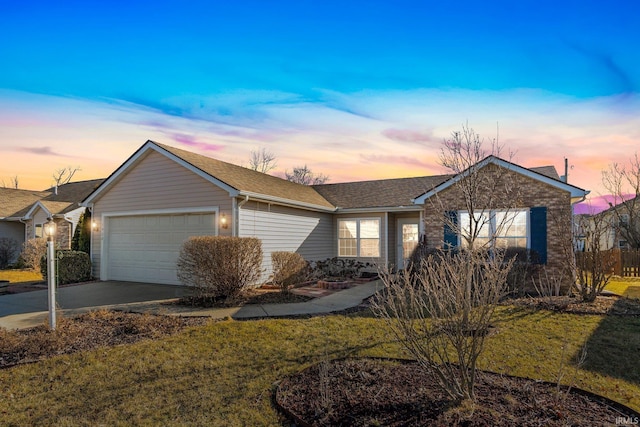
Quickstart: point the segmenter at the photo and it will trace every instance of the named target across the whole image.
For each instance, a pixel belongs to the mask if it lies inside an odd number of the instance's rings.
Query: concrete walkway
[[[58,305],[62,308],[57,311],[58,316],[71,316],[94,310],[104,309],[168,315],[193,316],[206,316],[218,319],[229,318],[242,319],[322,314],[339,311],[354,307],[383,287],[382,281],[377,280],[337,292],[327,296],[316,298],[306,302],[296,303],[267,304],[225,308],[198,308],[166,304],[189,293],[189,289],[184,287],[137,284],[122,282],[99,282],[83,285],[61,288],[57,292]],[[0,296],[0,327],[8,329],[22,329],[43,324],[48,317],[47,304],[47,291],[43,290],[4,296]],[[152,294],[153,300],[147,301]]]

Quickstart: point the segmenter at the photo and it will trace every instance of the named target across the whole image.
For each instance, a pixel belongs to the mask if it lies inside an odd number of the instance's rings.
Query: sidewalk
[[[343,310],[357,306],[365,299],[384,287],[381,280],[371,282],[352,287],[323,297],[319,297],[306,302],[256,305],[252,304],[239,307],[221,308],[198,308],[166,304],[162,303],[175,301],[175,298],[151,301],[106,305],[59,310],[59,316],[71,316],[83,313],[102,309],[168,315],[191,316],[206,316],[216,319],[232,318],[237,319],[244,319],[324,314]],[[48,317],[48,311],[37,311],[39,312],[21,313],[0,317],[0,327],[8,329],[23,329],[43,324]]]

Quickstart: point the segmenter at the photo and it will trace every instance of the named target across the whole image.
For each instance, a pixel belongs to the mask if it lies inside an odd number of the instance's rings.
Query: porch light
[[[53,240],[55,236],[56,228],[55,222],[51,219],[45,224],[44,225],[44,234],[47,238],[47,242]]]
[[[93,220],[91,223],[91,229],[94,231],[98,231],[98,225],[97,221]]]
[[[56,227],[52,218],[44,226],[44,232],[47,237],[47,250],[46,254],[47,266],[48,301],[49,317],[49,326],[52,330],[56,330],[56,299],[55,294],[56,280],[55,251],[54,244]]]
[[[220,220],[220,222],[221,228],[226,229],[228,228],[228,223],[227,218],[225,214],[222,214]]]

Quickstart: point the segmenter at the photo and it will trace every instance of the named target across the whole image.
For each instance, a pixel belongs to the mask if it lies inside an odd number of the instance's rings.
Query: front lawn
[[[9,269],[7,270],[0,270],[0,281],[8,281],[13,284],[19,283],[23,283],[27,282],[29,283],[42,281],[43,279],[42,275],[38,272],[33,271],[25,269]]]
[[[399,347],[382,322],[363,312],[347,316],[337,315],[304,319],[272,319],[253,321],[223,321],[189,329],[171,337],[56,357],[37,363],[0,370],[0,425],[149,425],[278,426],[282,420],[271,403],[272,389],[281,378],[325,359],[359,356],[403,357]],[[640,318],[628,316],[580,315],[538,311],[520,307],[500,307],[495,331],[489,338],[481,362],[482,369],[555,382],[559,372],[563,373],[563,382],[604,395],[640,411],[640,368],[636,362],[640,346]],[[581,368],[575,368],[575,356],[585,342],[587,346],[587,360]]]
[[[609,282],[605,288],[605,290],[609,291],[617,295],[622,296],[629,298],[633,298],[640,299],[640,277],[636,278],[625,278],[613,277]]]

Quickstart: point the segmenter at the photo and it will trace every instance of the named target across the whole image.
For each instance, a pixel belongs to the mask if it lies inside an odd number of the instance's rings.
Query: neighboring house
[[[610,205],[610,208],[594,215],[583,217],[583,228],[591,230],[586,239],[586,250],[593,246],[589,244],[589,239],[596,235],[599,236],[600,242],[599,250],[620,249],[628,249],[640,247],[640,196],[636,196],[616,205]]]
[[[0,236],[14,239],[20,247],[27,240],[44,236],[44,224],[51,219],[56,223],[56,246],[63,249],[70,249],[71,240],[79,219],[86,208],[78,204],[102,183],[102,179],[92,180],[69,183],[43,191],[34,191],[5,188],[0,188]]]
[[[94,275],[100,279],[175,284],[179,284],[176,274],[176,262],[182,243],[190,236],[205,235],[250,236],[260,238],[263,243],[265,280],[271,272],[271,252],[290,251],[300,253],[306,260],[319,260],[337,256],[385,265],[401,266],[420,240],[433,247],[459,244],[459,236],[447,235],[443,212],[437,212],[431,202],[436,194],[449,203],[446,214],[464,217],[455,195],[455,185],[464,175],[446,175],[307,186],[169,146],[148,141],[81,203],[91,209],[94,226],[92,233],[92,256]],[[474,166],[490,173],[497,167],[506,168],[522,188],[523,196],[518,203],[521,236],[513,236],[516,244],[539,251],[543,262],[554,269],[559,267],[563,254],[555,236],[571,237],[572,204],[584,199],[587,191],[561,181],[553,167],[528,169],[492,156]],[[513,206],[514,200],[509,200],[505,206]]]

